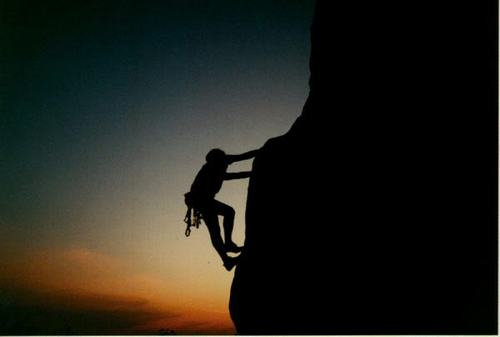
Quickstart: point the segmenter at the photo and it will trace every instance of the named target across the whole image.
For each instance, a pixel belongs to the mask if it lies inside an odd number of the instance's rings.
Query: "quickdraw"
[[[189,206],[188,207],[188,208],[184,221],[187,225],[185,232],[185,237],[189,237],[191,233],[191,227],[195,226],[198,229],[201,223],[202,217],[202,216],[199,210],[193,209],[193,207]]]

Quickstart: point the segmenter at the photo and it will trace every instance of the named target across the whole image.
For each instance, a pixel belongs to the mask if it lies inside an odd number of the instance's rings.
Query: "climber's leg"
[[[203,219],[209,231],[210,236],[212,244],[219,255],[224,262],[227,256],[223,241],[221,236],[218,218],[217,214],[213,212],[203,212]]]
[[[233,208],[230,206],[216,200],[215,201],[215,210],[217,214],[223,216],[224,240],[227,253],[228,252],[240,252],[242,247],[238,247],[232,240],[232,233],[234,225],[235,212]]]

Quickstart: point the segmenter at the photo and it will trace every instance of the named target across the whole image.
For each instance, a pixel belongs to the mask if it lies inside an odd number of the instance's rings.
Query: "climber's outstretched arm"
[[[251,175],[251,171],[245,171],[243,172],[238,172],[230,173],[226,173],[224,177],[224,180],[231,180],[236,179],[249,178]]]
[[[249,151],[242,154],[236,155],[226,155],[226,159],[229,165],[230,164],[239,161],[250,159],[256,156],[259,151],[260,150],[251,150],[253,151]]]

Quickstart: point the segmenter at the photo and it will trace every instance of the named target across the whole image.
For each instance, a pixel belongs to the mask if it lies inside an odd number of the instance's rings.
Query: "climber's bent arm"
[[[250,171],[247,171],[243,172],[238,172],[230,173],[226,173],[224,177],[224,180],[230,180],[237,179],[248,178],[250,177],[252,172]]]

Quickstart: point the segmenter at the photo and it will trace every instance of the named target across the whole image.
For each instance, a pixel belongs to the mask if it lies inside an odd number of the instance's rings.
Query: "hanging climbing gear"
[[[197,209],[193,207],[193,203],[191,194],[189,192],[184,195],[185,197],[185,203],[188,208],[185,216],[184,221],[185,222],[187,226],[185,232],[185,236],[189,238],[191,231],[191,227],[195,227],[198,229],[201,223],[202,217],[202,216],[201,212]]]
[[[193,207],[188,207],[188,208],[184,221],[187,225],[185,232],[185,236],[189,238],[191,231],[191,227],[195,227],[198,229],[201,222],[202,217],[200,211],[192,208]]]

